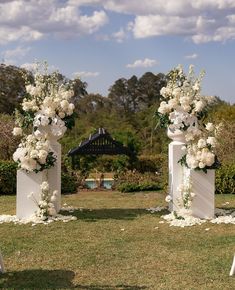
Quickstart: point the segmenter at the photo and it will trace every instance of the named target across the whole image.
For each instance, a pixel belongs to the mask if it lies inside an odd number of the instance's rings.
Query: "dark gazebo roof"
[[[113,139],[109,133],[103,128],[99,128],[97,132],[96,132],[92,135],[90,135],[89,139],[85,140],[86,141],[81,142],[79,146],[70,150],[68,153],[69,156],[74,157],[74,155],[97,155],[101,154],[116,155],[120,154],[131,155],[131,153],[129,149],[121,144],[121,143]]]

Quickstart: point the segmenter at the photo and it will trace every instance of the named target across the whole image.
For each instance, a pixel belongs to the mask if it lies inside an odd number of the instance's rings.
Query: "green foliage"
[[[153,155],[143,155],[139,156],[137,161],[136,162],[135,167],[138,171],[142,173],[147,172],[157,173],[160,174],[167,170],[168,162],[167,154],[157,154]]]
[[[73,175],[67,172],[62,172],[61,177],[61,190],[62,194],[66,194],[67,193],[71,194],[72,193],[76,193],[77,191],[78,184],[76,176]]]
[[[19,102],[20,103],[25,92],[24,80],[23,73],[27,73],[24,69],[11,65],[0,64],[0,112],[10,114],[14,112],[15,108],[19,106]],[[28,72],[29,77],[31,77],[30,73]]]
[[[13,194],[17,193],[16,192],[16,178],[17,164],[13,162],[7,161],[0,161],[0,195]]]
[[[64,121],[66,126],[68,129],[72,129],[75,125],[75,120],[77,117],[78,116],[76,112],[75,111],[72,115],[68,116],[67,116],[62,120]]]
[[[125,182],[121,184],[116,188],[121,192],[132,192],[149,191],[159,190],[162,188],[160,188],[158,183],[150,182],[148,182],[140,184]]]
[[[235,194],[235,164],[233,163],[229,164],[225,164],[221,166],[221,168],[216,171],[216,179],[215,181],[216,193],[221,194]]]
[[[19,137],[15,136],[14,137],[12,133],[14,126],[14,121],[12,116],[5,114],[0,114],[0,129],[1,127],[0,134],[0,160],[12,160],[12,156],[17,147],[18,143],[20,143],[20,141]]]
[[[166,115],[162,114],[157,111],[155,113],[156,120],[157,118],[157,123],[156,127],[160,126],[162,128],[167,128],[171,123],[169,119],[168,115]]]
[[[128,192],[145,191],[158,190],[162,188],[163,186],[160,179],[159,175],[157,175],[153,173],[146,173],[142,174],[136,171],[127,171],[127,172],[119,174],[115,176],[114,188],[122,192]]]

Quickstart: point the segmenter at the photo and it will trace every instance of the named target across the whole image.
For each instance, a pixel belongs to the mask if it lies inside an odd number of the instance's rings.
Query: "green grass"
[[[57,222],[47,225],[38,225],[33,227],[28,225],[0,224],[0,249],[3,255],[7,272],[0,275],[0,288],[9,289],[106,289],[184,289],[188,290],[193,289],[234,289],[235,281],[233,277],[228,277],[235,249],[235,225],[216,225],[208,223],[188,228],[169,227],[168,223],[159,224],[161,213],[150,214],[145,208],[162,205],[166,205],[164,201],[164,193],[147,193],[123,194],[116,192],[84,192],[76,195],[68,195],[63,197],[63,203],[80,208],[73,213],[78,217],[78,220],[69,223]],[[15,197],[7,196],[0,196],[0,214],[13,214],[15,210]],[[216,205],[221,207],[227,201],[231,202],[226,208],[235,208],[235,196],[229,195],[216,196]],[[210,228],[209,232],[204,230]]]

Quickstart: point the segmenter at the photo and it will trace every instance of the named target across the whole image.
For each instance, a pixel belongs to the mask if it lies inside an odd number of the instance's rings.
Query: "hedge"
[[[233,163],[229,164],[222,165],[220,169],[216,170],[216,179],[215,186],[217,195],[218,194],[235,194],[235,164]]]
[[[72,193],[76,193],[77,191],[78,184],[77,179],[76,177],[68,173],[62,172],[61,177],[61,192],[64,194]]]
[[[15,194],[16,192],[16,178],[17,164],[13,162],[9,161],[0,161],[0,195]]]

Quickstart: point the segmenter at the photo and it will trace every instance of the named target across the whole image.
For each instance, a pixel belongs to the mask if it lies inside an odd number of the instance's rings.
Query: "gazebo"
[[[79,144],[79,146],[72,149],[68,152],[68,157],[69,155],[72,159],[72,164],[74,169],[75,165],[75,157],[78,155],[100,155],[104,154],[109,155],[118,155],[122,154],[130,156],[134,155],[133,154],[128,148],[121,143],[113,139],[109,133],[103,128],[99,128],[95,133],[89,136],[89,138]]]

